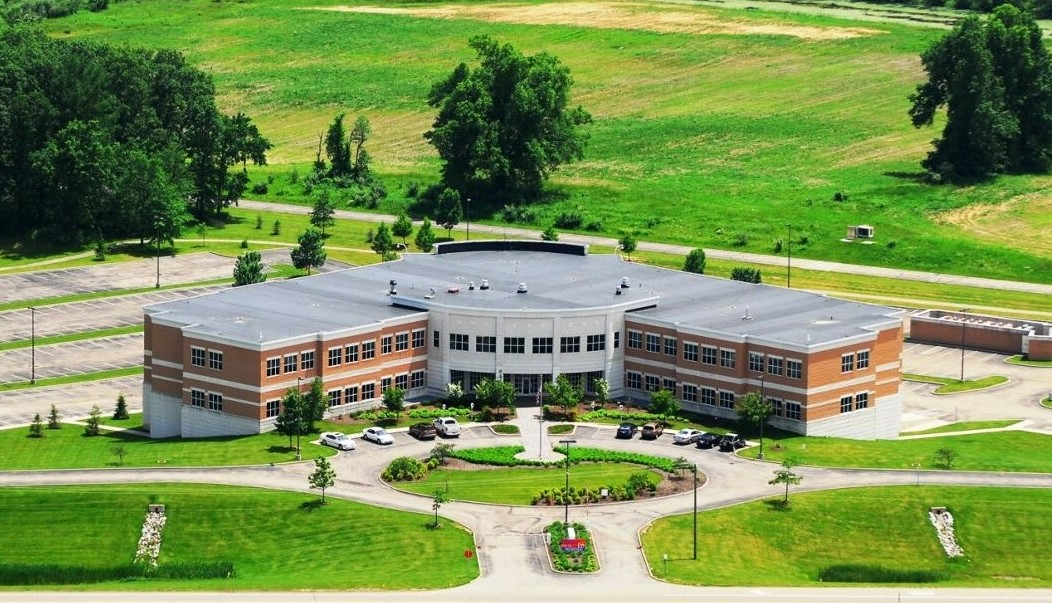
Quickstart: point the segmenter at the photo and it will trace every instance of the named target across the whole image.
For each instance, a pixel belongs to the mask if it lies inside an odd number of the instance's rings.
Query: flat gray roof
[[[265,344],[321,332],[336,332],[422,312],[425,307],[448,306],[513,312],[571,310],[630,304],[645,308],[632,313],[642,319],[741,336],[750,336],[798,346],[817,345],[867,333],[866,327],[900,319],[901,311],[876,305],[844,301],[802,291],[739,282],[628,262],[615,255],[577,255],[532,250],[531,242],[522,241],[505,251],[448,250],[441,254],[405,254],[401,260],[294,279],[235,288],[197,297],[149,306],[145,309],[155,320],[183,327],[188,334],[220,338],[244,344]],[[397,295],[389,295],[391,280],[396,281]],[[524,283],[528,293],[516,293],[520,283]],[[479,289],[485,279],[490,289]],[[627,279],[628,288],[621,288],[622,279]]]

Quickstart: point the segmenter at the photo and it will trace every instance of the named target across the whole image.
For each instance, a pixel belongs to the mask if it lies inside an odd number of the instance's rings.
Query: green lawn
[[[907,381],[912,381],[940,385],[934,392],[936,394],[949,394],[980,390],[1002,384],[1007,382],[1009,378],[1002,376],[990,376],[975,380],[967,380],[961,381],[957,379],[925,375],[903,373],[902,378]]]
[[[1052,473],[1052,436],[1020,431],[987,433],[905,440],[887,440],[865,441],[834,438],[791,436],[765,439],[765,456],[767,460],[778,461],[791,457],[806,465],[838,467],[909,469],[916,463],[927,469],[937,468],[933,460],[936,451],[942,448],[950,448],[958,454],[952,469],[972,471],[1003,471]],[[751,447],[738,453],[754,459],[759,448]]]
[[[565,485],[565,471],[563,467],[521,467],[517,468],[489,468],[474,470],[437,469],[429,472],[425,479],[414,482],[398,482],[391,484],[399,489],[430,496],[436,490],[447,492],[449,497],[456,500],[504,504],[529,505],[533,496],[545,489],[562,489]],[[622,486],[633,473],[648,472],[654,484],[660,481],[659,474],[639,465],[623,463],[583,463],[572,465],[570,472],[570,485],[574,488],[598,488],[611,485]]]
[[[1046,368],[1052,368],[1052,360],[1025,360],[1021,355],[1017,355],[1008,358],[1005,362],[1018,365],[1035,367]]]
[[[954,423],[930,429],[917,431],[903,432],[899,435],[918,435],[940,433],[952,433],[972,430],[1004,428],[1019,422],[1019,420],[1013,419],[1007,420],[1000,420],[961,422]]]
[[[165,503],[167,520],[162,539],[160,563],[214,560],[232,560],[236,575],[233,579],[153,582],[133,581],[59,587],[74,590],[338,590],[435,589],[464,584],[480,575],[476,557],[466,558],[463,551],[475,549],[472,536],[465,529],[443,519],[437,534],[426,527],[431,519],[424,501],[419,515],[330,498],[325,506],[317,506],[318,495],[208,485],[147,484],[143,485],[0,488],[0,534],[4,534],[4,547],[0,548],[0,563],[49,563],[97,566],[131,562],[148,503]]]
[[[551,201],[537,206],[534,224],[545,228],[561,213],[578,210],[605,235],[632,229],[640,238],[757,252],[787,251],[791,219],[793,256],[1052,282],[1052,252],[1043,237],[1050,220],[1039,199],[1049,185],[1048,177],[1003,177],[992,183],[960,188],[926,184],[918,167],[938,129],[914,129],[907,116],[908,96],[924,78],[918,57],[944,30],[902,24],[844,20],[836,16],[659,3],[608,2],[620,14],[616,27],[596,27],[558,16],[560,2],[531,2],[523,6],[545,11],[543,20],[497,19],[479,10],[511,10],[505,3],[448,2],[459,13],[440,19],[411,13],[385,14],[298,9],[364,3],[326,0],[264,0],[236,3],[195,0],[177,4],[147,0],[45,22],[44,27],[58,36],[153,48],[174,46],[215,77],[220,107],[228,112],[245,111],[274,144],[267,167],[252,170],[253,183],[270,182],[266,199],[304,201],[302,182],[314,157],[317,137],[337,113],[368,115],[374,136],[366,145],[390,194],[378,209],[395,213],[408,207],[407,184],[435,182],[440,166],[423,136],[436,114],[424,101],[431,86],[473,55],[466,40],[484,32],[529,54],[544,50],[560,58],[574,77],[573,99],[594,115],[585,159],[555,173]],[[847,225],[875,225],[877,237],[874,245],[840,243]],[[706,25],[682,32],[654,30],[664,12],[674,19]],[[473,203],[473,222],[501,206],[501,199]],[[859,35],[839,36],[847,28]]]
[[[65,424],[60,430],[45,429],[47,417],[43,417],[45,424],[44,438],[31,438],[27,427],[0,431],[0,446],[6,453],[0,457],[0,470],[88,468],[103,468],[119,466],[118,456],[113,452],[116,446],[124,446],[123,466],[128,467],[250,465],[295,461],[295,451],[287,448],[288,438],[272,432],[251,436],[193,439],[167,439],[155,440],[119,432],[104,431],[97,437],[86,437],[82,426]],[[331,456],[337,453],[334,449],[309,443],[317,434],[301,437],[302,458],[311,459],[320,455]],[[130,418],[128,426],[134,428],[141,423],[141,416],[138,421]],[[111,414],[113,409],[104,409],[105,414]]]
[[[942,575],[943,580],[923,587],[1049,587],[1052,583],[1052,497],[1043,489],[936,487],[891,487],[850,489],[790,495],[791,509],[785,512],[768,500],[698,513],[698,561],[692,560],[692,514],[659,519],[643,532],[642,540],[647,559],[657,577],[680,583],[728,586],[817,586],[819,571],[833,565],[856,564],[900,570],[922,570]],[[947,560],[926,515],[930,506],[946,506],[954,515],[957,537],[967,556],[962,560]],[[667,575],[661,557],[668,553]]]

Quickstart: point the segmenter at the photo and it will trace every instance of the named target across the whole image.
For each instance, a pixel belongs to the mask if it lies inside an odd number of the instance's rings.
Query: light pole
[[[160,222],[156,219],[154,224],[155,230],[156,260],[156,277],[155,288],[159,290],[160,284],[160,265],[159,261],[160,257]]]
[[[792,242],[791,235],[791,225],[787,223],[787,288],[791,288],[791,246]]]
[[[760,430],[760,446],[757,458],[760,460],[764,459],[763,447],[764,443],[763,436],[764,423],[766,422],[766,417],[763,417],[759,424]],[[765,402],[765,393],[764,382],[765,376],[762,372],[758,375],[760,380],[760,396],[761,408]]]
[[[30,380],[31,385],[35,384],[35,307],[30,307],[31,313],[31,382]]]
[[[565,511],[564,520],[564,526],[568,526],[569,488],[570,448],[571,444],[576,443],[576,439],[563,439],[558,442],[565,445],[565,475],[564,504]]]
[[[465,210],[466,230],[466,240],[470,240],[470,197],[467,197],[466,200]]]
[[[964,379],[965,349],[966,315],[970,308],[963,308],[961,311],[961,335],[960,348],[961,352],[960,361],[960,381],[963,383]]]
[[[690,468],[693,472],[694,487],[693,510],[693,559],[697,561],[697,547],[698,541],[697,518],[697,495],[698,487],[697,464],[688,462],[683,460],[675,466],[678,469],[685,469]]]
[[[304,420],[304,415],[306,411],[305,404],[301,391],[301,387],[302,377],[297,377],[297,389],[296,394],[299,398],[299,403],[298,405],[300,410],[296,425],[296,435],[297,439],[296,444],[296,459],[297,461],[301,460],[301,453],[300,436]]]

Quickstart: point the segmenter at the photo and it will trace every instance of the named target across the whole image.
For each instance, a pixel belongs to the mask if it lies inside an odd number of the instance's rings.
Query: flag
[[[538,406],[542,406],[543,396],[543,380],[539,384],[536,396],[536,401]]]

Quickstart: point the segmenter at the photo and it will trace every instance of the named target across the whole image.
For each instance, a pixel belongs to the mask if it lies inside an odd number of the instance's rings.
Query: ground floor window
[[[331,407],[338,406],[341,404],[342,396],[342,390],[336,389],[328,392],[328,406]]]
[[[425,386],[425,371],[414,371],[410,376],[410,387],[413,389],[421,388]]]
[[[349,386],[344,389],[344,394],[345,402],[349,404],[349,403],[358,402],[359,390],[358,386]]]
[[[799,403],[786,402],[786,418],[797,421],[801,420],[801,407]]]
[[[734,409],[735,395],[733,392],[725,391],[719,391],[719,404],[720,408],[730,409]]]
[[[272,418],[277,416],[280,412],[280,400],[271,400],[266,402],[266,418]]]
[[[219,411],[223,411],[223,398],[222,394],[211,392],[208,395],[208,406],[209,410]]]
[[[698,390],[697,386],[688,384],[683,384],[683,400],[689,402],[698,402]]]
[[[638,390],[642,389],[642,376],[639,372],[630,371],[626,373],[626,387],[630,389],[634,389]]]

